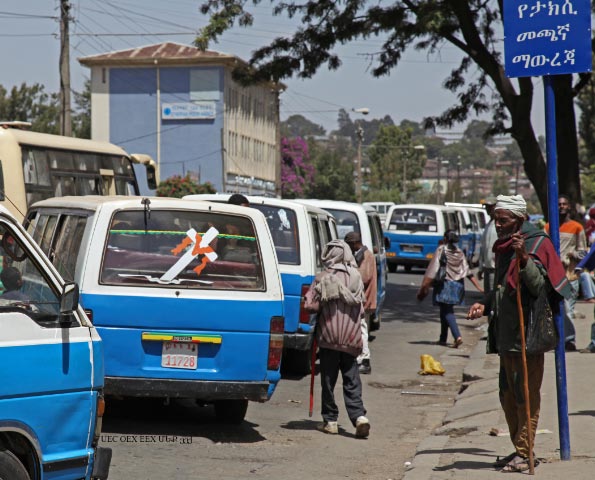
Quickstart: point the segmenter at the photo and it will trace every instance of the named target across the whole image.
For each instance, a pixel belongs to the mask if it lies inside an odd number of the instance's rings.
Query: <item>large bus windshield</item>
[[[43,199],[68,195],[139,195],[140,191],[132,164],[140,162],[117,146],[107,143],[28,131],[14,128],[7,128],[4,124],[0,130],[0,203],[6,206],[18,219],[22,219],[29,205]]]

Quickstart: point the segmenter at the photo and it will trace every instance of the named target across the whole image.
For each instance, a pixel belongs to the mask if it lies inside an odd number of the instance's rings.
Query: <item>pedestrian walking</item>
[[[417,293],[417,300],[422,301],[428,294],[430,289],[433,285],[433,304],[439,306],[440,312],[441,331],[437,344],[447,346],[448,330],[450,330],[454,340],[453,347],[458,348],[463,342],[454,311],[454,306],[463,304],[464,298],[464,279],[468,278],[479,291],[483,293],[483,289],[470,270],[464,253],[457,245],[459,238],[458,234],[452,230],[447,230],[444,235],[444,242],[436,250],[425,273],[422,283]],[[436,278],[442,266],[444,277],[438,280]]]
[[[371,316],[375,313],[377,305],[377,277],[376,260],[374,255],[361,241],[361,235],[357,232],[351,231],[345,236],[344,241],[348,244],[355,259],[364,285],[365,298],[364,307],[365,314],[361,321],[362,333],[362,352],[357,359],[360,374],[371,374],[371,354],[369,346],[369,341],[368,328]]]
[[[575,316],[575,305],[578,298],[580,289],[579,276],[575,271],[576,266],[586,253],[587,249],[587,245],[586,238],[583,226],[578,222],[571,219],[574,206],[567,195],[560,194],[558,199],[559,221],[560,251],[560,258],[566,271],[566,275],[572,288],[572,295],[565,300],[564,324],[565,342],[565,347],[566,351],[576,351],[576,332],[574,324]],[[549,222],[545,226],[545,230],[549,235]],[[593,293],[583,292],[586,296]]]
[[[365,438],[369,436],[370,425],[362,399],[362,387],[357,364],[357,357],[362,351],[361,319],[364,313],[363,307],[365,298],[363,283],[350,247],[342,240],[336,239],[329,242],[325,247],[321,256],[325,269],[316,276],[305,297],[305,308],[318,314],[316,332],[319,349],[320,370],[322,391],[321,400],[321,411],[323,422],[317,427],[320,431],[330,434],[338,434],[338,409],[334,396],[334,389],[340,371],[342,375],[343,395],[348,416],[355,429],[356,438]]]
[[[525,200],[519,195],[510,196],[498,195],[494,217],[498,239],[494,245],[496,258],[495,287],[484,296],[484,300],[472,305],[468,313],[468,318],[478,318],[489,313],[488,344],[488,353],[499,353],[500,359],[499,392],[500,402],[504,412],[514,450],[510,455],[496,461],[495,466],[505,472],[520,472],[530,469],[529,459],[537,428],[540,409],[540,392],[544,368],[544,354],[526,351],[526,363],[522,359],[520,322],[522,317],[528,319],[533,315],[546,316],[548,309],[535,307],[538,298],[546,292],[545,298],[551,309],[555,309],[563,298],[568,298],[572,292],[562,264],[548,236],[525,220],[527,213]],[[527,388],[529,408],[526,410],[526,399],[522,389],[525,384]],[[519,303],[516,295],[523,299]]]
[[[484,202],[484,207],[490,218],[483,231],[481,237],[480,246],[481,244],[478,272],[478,279],[483,281],[483,287],[486,292],[491,290],[494,282],[495,262],[493,250],[493,245],[497,239],[497,236],[493,218],[496,201],[496,196],[488,196]]]

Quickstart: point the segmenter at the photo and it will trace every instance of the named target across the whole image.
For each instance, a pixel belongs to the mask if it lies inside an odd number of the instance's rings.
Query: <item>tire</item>
[[[398,264],[393,263],[388,263],[387,268],[388,266],[388,271],[391,273],[396,273]]]
[[[214,403],[216,417],[218,421],[222,423],[240,425],[244,420],[248,406],[248,400],[219,400]]]
[[[308,350],[287,349],[283,351],[282,368],[283,372],[291,374],[302,375],[308,375],[311,371],[311,355],[312,351],[310,347]]]
[[[0,480],[31,480],[26,469],[17,457],[11,452],[7,450],[2,450],[0,453]]]

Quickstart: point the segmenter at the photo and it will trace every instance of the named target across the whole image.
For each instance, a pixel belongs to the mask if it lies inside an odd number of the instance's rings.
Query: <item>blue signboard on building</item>
[[[565,74],[592,71],[591,36],[591,6],[589,0],[504,0],[504,29],[505,69],[507,77],[521,77]]]

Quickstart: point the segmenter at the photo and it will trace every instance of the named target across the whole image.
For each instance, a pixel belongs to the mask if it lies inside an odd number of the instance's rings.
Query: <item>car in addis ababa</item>
[[[42,251],[5,207],[0,206],[0,251],[2,288],[0,296],[0,428],[0,478],[8,480],[81,479],[107,479],[111,460],[111,449],[98,446],[105,404],[103,395],[104,375],[102,342],[99,335],[79,304],[79,289],[75,283],[65,281]]]
[[[314,206],[271,197],[247,196],[251,207],[261,211],[265,216],[274,242],[284,293],[284,311],[285,321],[284,348],[282,364],[283,370],[301,374],[311,373],[311,351],[316,317],[304,309],[304,297],[315,276],[323,267],[320,256],[324,246],[331,240],[337,238],[337,231],[335,219],[329,212]],[[231,193],[190,195],[183,198],[187,199],[220,202],[227,202]]]
[[[283,295],[272,238],[263,214],[257,210],[237,206],[168,198],[114,197],[87,196],[46,199],[31,206],[26,217],[26,228],[63,275],[78,282],[81,290],[81,302],[105,343],[105,393],[125,397],[191,398],[200,404],[213,403],[217,417],[221,422],[240,423],[245,417],[249,401],[265,402],[270,399],[280,378],[280,365],[283,343]]]
[[[386,293],[387,270],[386,255],[386,248],[387,244],[384,236],[379,214],[373,207],[351,202],[332,200],[304,199],[296,199],[297,202],[316,206],[325,210],[333,215],[337,223],[339,238],[344,239],[346,234],[352,231],[360,233],[362,244],[366,246],[375,256],[377,271],[377,303],[376,312],[369,317],[369,330],[379,330],[381,323],[381,312]]]
[[[390,239],[390,246],[386,254],[389,271],[394,273],[400,265],[408,272],[414,267],[426,268],[433,256],[438,246],[443,240],[445,231],[452,229],[459,233],[459,226],[460,212],[451,207],[428,204],[399,204],[391,207],[388,212],[385,227],[385,235]]]

